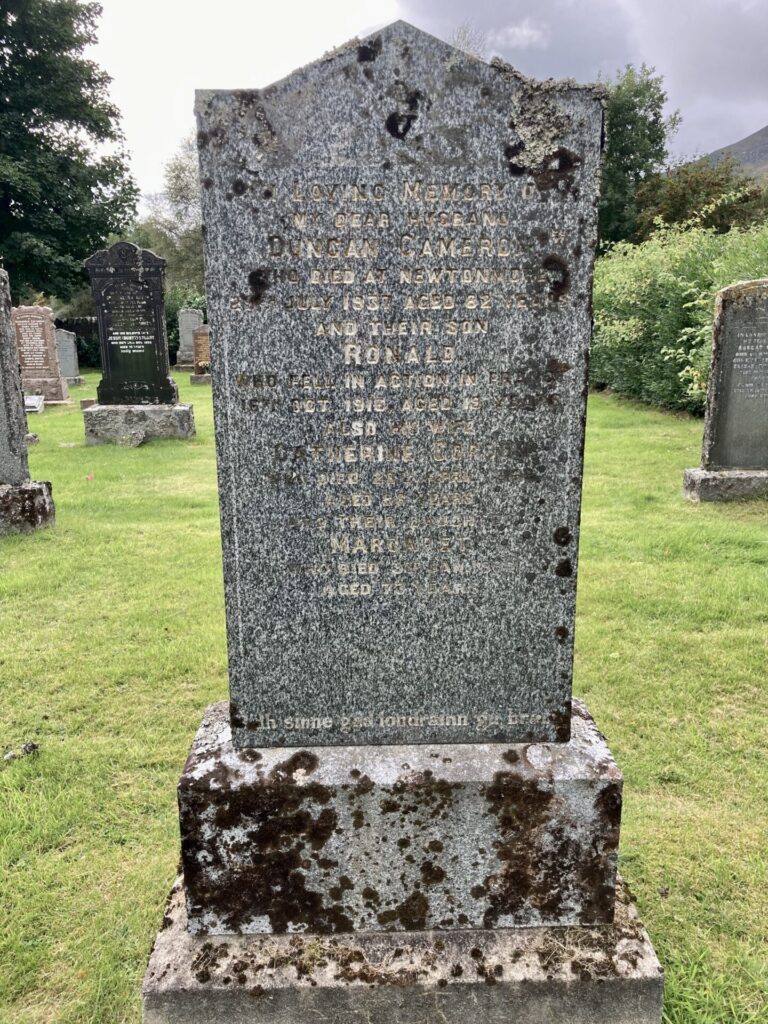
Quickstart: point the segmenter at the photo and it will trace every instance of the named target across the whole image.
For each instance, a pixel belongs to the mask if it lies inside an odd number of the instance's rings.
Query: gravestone
[[[735,284],[720,291],[716,301],[712,363],[710,372],[701,468],[685,470],[684,495],[693,501],[725,501],[768,494],[768,278]]]
[[[209,325],[205,324],[195,330],[193,336],[193,360],[194,372],[190,377],[190,383],[194,385],[209,384],[211,380],[210,368],[211,364],[210,335]]]
[[[55,512],[50,482],[30,481],[27,454],[27,428],[17,347],[18,335],[13,321],[8,274],[0,268],[0,534],[25,532],[54,524]]]
[[[73,332],[58,328],[55,332],[61,371],[63,377],[69,386],[80,386],[85,382],[79,372],[79,365],[76,342],[76,336]]]
[[[34,306],[21,306],[13,309],[12,318],[15,335],[17,353],[22,375],[22,387],[27,394],[42,395],[48,403],[65,402],[69,399],[67,383],[62,379],[52,310],[48,307]]]
[[[208,709],[179,784],[183,879],[175,889],[144,982],[145,1022],[310,1020],[455,1024],[471,1012],[492,1023],[659,1024],[662,990],[661,967],[616,877],[622,776],[584,705],[571,699],[574,610],[602,107],[597,91],[568,82],[533,83],[502,62],[483,63],[399,21],[264,90],[197,93],[213,380],[229,653],[230,703]]]
[[[97,404],[83,411],[87,444],[112,443],[140,444],[150,438],[188,438],[195,434],[192,406],[178,403],[178,388],[170,376],[165,320],[164,291],[164,258],[130,243],[120,242],[86,259],[98,321],[103,375],[97,389]]]
[[[178,372],[193,371],[194,367],[194,333],[203,323],[204,317],[202,311],[192,308],[180,309],[178,316],[179,346],[176,365]]]

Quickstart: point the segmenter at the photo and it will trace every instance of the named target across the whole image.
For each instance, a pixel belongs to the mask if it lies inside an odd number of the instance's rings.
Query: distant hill
[[[717,150],[708,156],[716,165],[726,154],[731,154],[737,162],[741,164],[746,171],[757,177],[768,178],[768,125],[739,141]]]

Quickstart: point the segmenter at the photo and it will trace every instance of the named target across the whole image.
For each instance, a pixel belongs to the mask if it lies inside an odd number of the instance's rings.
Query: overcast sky
[[[136,179],[145,194],[162,188],[163,167],[183,136],[193,129],[192,111],[194,88],[256,88],[265,86],[354,36],[362,36],[399,17],[445,39],[467,18],[486,35],[488,54],[498,53],[524,73],[537,77],[572,77],[585,82],[613,72],[628,62],[652,64],[664,77],[672,108],[680,108],[684,121],[672,147],[677,154],[705,153],[735,141],[768,124],[768,0],[399,0],[206,0],[104,0],[99,43],[91,54],[113,78],[112,97],[123,113],[123,125]]]

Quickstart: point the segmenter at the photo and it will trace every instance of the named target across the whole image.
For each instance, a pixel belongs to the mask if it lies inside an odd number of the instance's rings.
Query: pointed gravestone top
[[[264,90],[198,92],[197,105],[213,367],[234,736],[237,745],[566,740],[569,733],[577,550],[602,108],[596,92],[567,83],[533,83],[499,62],[489,66],[400,21],[362,41],[357,40]]]
[[[164,302],[164,270],[166,261],[152,252],[127,242],[119,242],[107,249],[99,251],[86,260],[84,264],[89,274],[98,319],[102,361],[103,377],[98,387],[99,404],[123,405],[142,404],[174,404],[179,399],[175,382],[170,378]]]

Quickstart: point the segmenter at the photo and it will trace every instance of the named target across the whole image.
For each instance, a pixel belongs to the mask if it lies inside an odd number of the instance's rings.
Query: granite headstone
[[[203,324],[204,318],[202,310],[191,308],[179,309],[178,317],[179,345],[176,364],[181,370],[193,368],[194,360],[194,332]]]
[[[84,262],[89,274],[99,325],[103,376],[97,390],[99,405],[136,405],[175,404],[178,399],[178,389],[170,376],[164,305],[164,270],[166,261],[152,252],[127,242],[118,242],[109,248],[98,252]]]
[[[0,533],[23,532],[53,523],[55,516],[50,483],[30,481],[27,452],[27,427],[17,346],[19,339],[18,325],[12,312],[8,274],[0,268]],[[21,323],[23,328],[31,322],[23,317]]]
[[[537,88],[514,72],[475,61],[467,75],[442,43],[416,48],[394,41],[368,61],[349,55],[302,70],[264,92],[202,92],[197,99],[210,323],[217,336],[213,364],[234,735],[238,745],[568,740],[591,285],[602,111],[593,93],[575,86]]]
[[[62,379],[52,310],[46,306],[20,306],[13,309],[13,321],[18,359],[21,368],[23,389],[26,393],[43,395],[47,402],[65,402],[69,397],[66,381]]]
[[[76,342],[76,336],[73,332],[60,328],[55,329],[61,372],[69,387],[83,384],[83,379],[80,374]]]
[[[712,360],[709,381],[701,469],[686,470],[684,484],[686,496],[695,500],[726,500],[768,494],[768,278],[737,283],[719,291],[716,301]]]

